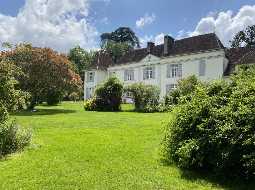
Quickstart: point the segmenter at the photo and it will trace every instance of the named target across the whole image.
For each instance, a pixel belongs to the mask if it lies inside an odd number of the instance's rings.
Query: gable
[[[160,60],[160,58],[151,54],[148,54],[145,58],[140,61],[142,63],[148,63],[158,61]]]

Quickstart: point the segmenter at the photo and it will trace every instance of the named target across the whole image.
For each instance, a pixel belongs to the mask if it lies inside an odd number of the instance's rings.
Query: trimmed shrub
[[[196,86],[190,100],[185,100],[174,109],[173,113],[173,117],[167,128],[164,143],[164,156],[167,161],[175,163],[182,168],[195,169],[203,169],[221,175],[232,175],[237,177],[250,178],[255,178],[255,118],[255,69],[246,71],[242,70],[237,75],[232,77],[232,82],[228,83],[224,81],[218,81],[211,84],[200,84]]]
[[[137,83],[126,87],[125,91],[130,92],[131,92],[134,100],[135,106],[135,110],[141,112],[153,112],[158,111],[160,95],[160,89],[156,86],[150,85],[146,85],[142,83]]]
[[[117,111],[121,110],[121,105],[123,89],[123,86],[117,78],[113,77],[111,78],[109,78],[103,85],[98,87],[95,91],[95,95],[92,99],[85,102],[85,110],[90,111]]]

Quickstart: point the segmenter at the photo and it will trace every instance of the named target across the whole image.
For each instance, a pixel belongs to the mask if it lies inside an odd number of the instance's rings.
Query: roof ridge
[[[204,51],[207,51],[219,49],[224,49],[225,47],[220,44],[220,40],[219,39],[215,33],[206,33],[208,34],[203,34],[195,36],[191,36],[186,38],[179,39],[174,41],[173,45],[169,52],[168,56],[173,55],[177,55],[193,53]],[[147,47],[142,47],[144,48],[138,48],[130,50],[127,52],[117,60],[116,64],[121,64],[138,62],[144,58],[148,55],[148,52],[146,51]],[[151,52],[150,53],[155,56],[160,57],[166,56],[164,52],[164,43],[160,43],[162,44],[155,45]],[[104,60],[103,59],[99,60],[104,62]]]

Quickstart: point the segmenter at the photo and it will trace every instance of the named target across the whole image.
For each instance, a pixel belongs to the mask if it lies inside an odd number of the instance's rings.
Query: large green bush
[[[157,86],[142,84],[144,83],[136,83],[126,87],[125,91],[127,92],[131,92],[132,94],[135,105],[135,110],[141,112],[153,112],[158,111],[159,106],[160,94],[160,90]]]
[[[21,91],[17,89],[18,83],[14,78],[14,76],[22,74],[21,70],[17,67],[11,62],[7,60],[2,60],[0,63],[0,157],[5,156],[5,155],[22,149],[29,144],[31,135],[28,131],[23,130],[19,127],[13,122],[9,120],[9,112],[13,112],[21,107],[26,104],[26,100],[29,98],[28,94]]]
[[[190,95],[194,92],[195,87],[199,84],[199,82],[196,76],[192,76],[179,80],[178,82],[177,89],[171,91],[166,94],[165,99],[165,104],[167,107],[171,107],[176,105],[181,101],[181,97],[184,97],[185,95],[185,98],[190,99]]]
[[[85,103],[85,110],[90,111],[119,111],[121,108],[122,95],[123,91],[123,86],[117,78],[113,77],[110,77],[105,83],[100,86],[96,88],[94,97],[86,102]]]
[[[185,100],[174,109],[172,118],[168,125],[164,142],[164,155],[166,160],[177,163],[181,168],[204,169],[214,172],[217,174],[230,175],[246,178],[251,178],[255,176],[255,86],[255,67],[244,70],[242,68],[239,73],[232,77],[232,81],[228,83],[223,81],[215,82],[211,84],[200,84],[196,86],[190,100]]]

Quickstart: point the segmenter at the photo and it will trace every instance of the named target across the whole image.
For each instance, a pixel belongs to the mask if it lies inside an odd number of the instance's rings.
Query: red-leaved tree
[[[49,48],[39,48],[33,47],[29,44],[19,44],[12,50],[6,52],[2,54],[2,58],[6,58],[13,62],[17,66],[21,68],[25,75],[23,75],[17,79],[22,90],[31,93],[31,99],[29,108],[33,109],[37,104],[41,102],[46,101],[50,104],[58,103],[64,95],[74,92],[80,92],[81,90],[82,82],[78,74],[76,74],[73,68],[72,64],[65,55],[56,52]]]

